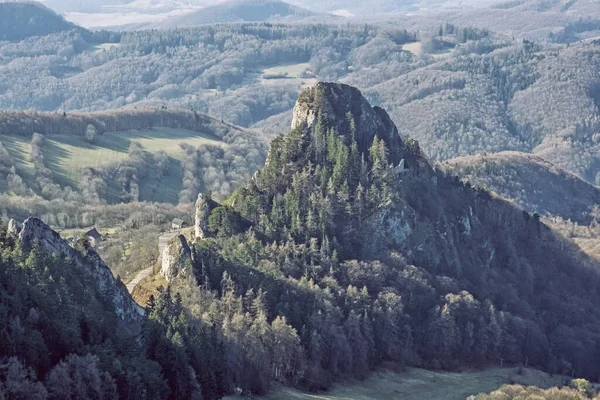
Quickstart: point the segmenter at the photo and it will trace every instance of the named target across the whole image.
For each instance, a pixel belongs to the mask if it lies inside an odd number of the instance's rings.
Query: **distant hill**
[[[592,218],[593,207],[600,205],[600,189],[582,180],[578,177],[553,165],[549,162],[541,158],[530,154],[509,151],[492,154],[469,156],[449,160],[441,164],[442,168],[452,175],[457,176],[470,182],[475,185],[491,189],[503,197],[512,200],[523,209],[529,212],[536,212],[542,215],[558,216],[566,220],[570,219],[578,223],[589,224]]]
[[[83,203],[109,204],[145,201],[176,204],[192,201],[200,190],[228,193],[235,180],[248,177],[265,159],[265,146],[253,133],[197,112],[148,108],[150,109],[124,109],[93,113],[0,112],[0,178],[0,193],[17,194],[28,197],[40,196],[48,200],[55,199],[71,200]]]
[[[535,154],[593,184],[600,182],[600,143],[597,135],[600,130],[600,123],[597,112],[600,101],[600,83],[597,72],[600,62],[600,47],[592,42],[568,46],[557,45],[543,46],[527,41],[498,49],[492,40],[483,39],[478,43],[469,43],[457,46],[453,54],[432,59],[433,63],[386,81],[369,89],[370,94],[387,109],[403,134],[415,137],[429,156],[437,161],[443,161],[457,157],[483,153],[495,153],[509,150]]]
[[[318,15],[306,9],[294,6],[284,2],[276,0],[234,0],[221,3],[175,17],[169,18],[153,26],[153,27],[163,29],[169,29],[177,27],[190,27],[215,23],[246,22],[279,21],[298,21]]]
[[[510,36],[532,38],[538,40],[544,40],[552,36],[564,36],[563,29],[570,33],[568,39],[561,40],[570,42],[588,38],[587,35],[578,35],[581,33],[599,29],[600,9],[600,2],[592,0],[573,0],[569,1],[553,0],[507,0],[503,1],[474,3],[471,7],[450,7],[451,2],[444,2],[445,7],[439,7],[421,8],[421,12],[415,15],[394,16],[395,22],[413,29],[434,29],[439,26],[440,22],[487,29]]]
[[[41,4],[33,2],[0,2],[0,40],[7,40],[11,41],[20,40],[33,36],[40,36],[74,29],[84,31],[84,29],[65,20],[54,12]]]

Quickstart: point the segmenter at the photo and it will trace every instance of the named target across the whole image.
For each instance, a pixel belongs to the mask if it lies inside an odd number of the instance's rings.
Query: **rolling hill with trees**
[[[458,176],[464,181],[476,186],[489,188],[504,198],[512,200],[525,211],[551,217],[556,216],[587,226],[600,216],[597,211],[600,204],[600,189],[584,181],[578,177],[555,166],[544,159],[530,154],[515,152],[501,152],[492,154],[483,154],[450,159],[439,166],[450,175]]]
[[[50,34],[74,30],[84,32],[86,30],[69,22],[48,8],[39,3],[33,2],[14,2],[0,2],[0,41],[19,41],[34,36],[44,36]]]
[[[265,158],[265,145],[254,133],[220,121],[201,113],[163,109],[118,110],[90,113],[0,112],[0,154],[3,180],[0,186],[3,193],[25,197],[39,197],[49,201],[59,199],[90,204],[108,204],[148,201],[177,204],[193,202],[199,190],[209,190],[226,195],[231,191],[230,186],[249,177]]]

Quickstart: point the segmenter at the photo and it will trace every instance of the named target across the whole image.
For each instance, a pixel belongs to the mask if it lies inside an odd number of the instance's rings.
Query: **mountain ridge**
[[[131,328],[140,323],[143,309],[136,304],[128,293],[124,284],[114,278],[109,268],[94,250],[89,248],[89,244],[81,243],[86,255],[82,257],[80,252],[74,249],[67,240],[61,238],[59,234],[39,219],[34,217],[30,217],[20,224],[13,220],[9,221],[9,229],[8,233],[18,237],[20,244],[25,251],[30,251],[36,247],[47,254],[71,260],[74,267],[79,269],[83,274],[88,276],[87,280],[94,283],[98,291],[104,298],[107,304],[112,304],[113,312]]]
[[[21,40],[33,36],[42,36],[53,33],[72,30],[77,30],[81,32],[88,32],[87,30],[67,21],[50,9],[37,2],[32,1],[30,2],[0,2],[0,40]]]
[[[261,21],[266,22],[290,22],[318,16],[317,14],[309,10],[278,0],[253,0],[249,1],[229,0],[220,3],[202,8],[179,16],[168,18],[156,24],[149,24],[153,28],[163,29],[186,28],[208,24],[221,23],[228,23],[251,22]]]
[[[600,189],[577,176],[556,166],[545,159],[534,154],[507,151],[495,153],[461,157],[448,160],[439,165],[451,175],[457,175],[475,185],[487,187],[505,198],[516,202],[520,207],[529,212],[547,216],[558,216],[566,220],[570,220],[587,225],[596,218],[594,208],[600,206]]]

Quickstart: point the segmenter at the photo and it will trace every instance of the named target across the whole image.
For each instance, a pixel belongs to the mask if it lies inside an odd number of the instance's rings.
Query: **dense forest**
[[[219,359],[223,356],[223,345],[213,329],[195,328],[189,324],[182,309],[180,298],[166,291],[148,306],[145,317],[125,318],[122,311],[114,305],[106,293],[125,289],[121,282],[108,282],[104,287],[91,272],[98,257],[85,241],[81,240],[65,254],[58,252],[51,254],[47,248],[2,229],[0,233],[0,386],[0,398],[15,399],[160,399],[173,398],[214,399],[223,393],[215,389],[220,381]],[[43,243],[58,250],[65,244],[55,233],[53,238]],[[107,267],[100,262],[100,267],[110,274]],[[45,235],[47,227],[41,227],[41,233]],[[134,304],[129,296],[127,302]]]
[[[297,383],[313,390],[327,388],[333,377],[362,377],[385,360],[433,369],[496,364],[527,364],[553,372],[594,378],[600,372],[596,369],[598,318],[593,294],[599,282],[595,263],[531,215],[491,195],[486,190],[465,185],[431,169],[414,141],[399,141],[385,129],[370,138],[356,121],[374,122],[351,112],[357,95],[349,89],[320,85],[306,93],[312,114],[321,116],[311,126],[302,125],[273,141],[267,164],[250,184],[236,192],[228,203],[213,209],[206,222],[208,238],[193,245],[190,268],[173,282],[187,310],[206,324],[221,324],[225,339],[240,346],[234,355],[226,356],[227,365],[254,371],[251,378],[240,372],[233,381],[244,391],[264,393],[273,379],[292,384]],[[280,320],[291,326],[288,350],[273,351],[266,339],[273,333],[268,324]],[[253,222],[254,230],[243,233],[244,220]],[[406,169],[392,168],[402,158]],[[296,354],[300,345],[302,357],[277,358]]]

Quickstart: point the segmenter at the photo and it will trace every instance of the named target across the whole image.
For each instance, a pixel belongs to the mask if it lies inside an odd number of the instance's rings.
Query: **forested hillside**
[[[386,112],[370,106],[357,90],[343,85],[318,84],[299,95],[292,132],[274,140],[265,166],[221,207],[202,198],[197,205],[197,241],[189,249],[184,245],[173,252],[181,257],[169,274],[173,289],[181,293],[184,306],[205,325],[217,323],[227,344],[225,368],[232,372],[231,383],[246,392],[265,393],[272,379],[317,390],[327,388],[333,377],[364,377],[373,368],[386,360],[433,369],[496,364],[501,360],[509,365],[523,363],[557,373],[575,372],[578,376],[597,376],[595,353],[600,318],[594,294],[599,284],[598,265],[567,240],[554,233],[537,218],[481,188],[473,188],[430,168],[414,139],[401,139]],[[254,228],[244,233],[248,220]]]
[[[273,393],[328,390],[333,383],[364,379],[382,367],[423,369],[448,373],[469,368],[537,368],[551,374],[597,379],[600,375],[600,189],[600,7],[591,0],[443,1],[309,2],[267,0],[222,2],[133,32],[86,31],[37,4],[0,3],[0,400],[22,398],[219,399],[226,395],[251,396]],[[582,380],[570,388],[551,390],[509,385],[473,399],[594,398]],[[156,10],[207,5],[204,0],[130,3],[118,0],[107,13],[157,5]],[[145,315],[133,301],[121,278],[146,308]],[[79,8],[97,12],[104,3],[96,0]],[[426,8],[430,11],[400,18],[392,15]]]
[[[596,187],[565,171],[558,168],[542,158],[528,154],[515,152],[501,152],[492,154],[483,154],[458,158],[449,160],[439,166],[448,174],[459,177],[464,181],[477,186],[489,188],[504,198],[512,200],[523,209],[531,213],[537,213],[543,216],[556,216],[584,225],[588,225],[599,218],[598,209],[600,205],[600,190]]]
[[[30,218],[21,229],[13,221],[11,231],[0,230],[0,398],[15,399],[153,399],[182,398],[171,395],[185,390],[185,398],[214,399],[220,397],[209,385],[209,379],[217,379],[222,346],[214,332],[207,328],[197,329],[189,325],[181,306],[181,299],[166,291],[149,306],[144,317],[139,314],[136,306],[121,282],[114,279],[107,267],[84,239],[77,240],[72,247],[55,232],[35,218]]]
[[[389,110],[392,118],[398,123],[402,134],[412,135],[419,140],[427,154],[433,159],[441,161],[459,156],[508,150],[531,152],[593,183],[599,172],[597,141],[597,61],[600,54],[598,44],[592,43],[568,47],[560,46],[542,46],[527,41],[517,45],[493,46],[477,50],[484,42],[480,41],[459,49],[461,56],[444,59],[418,69],[369,89],[368,93]]]

